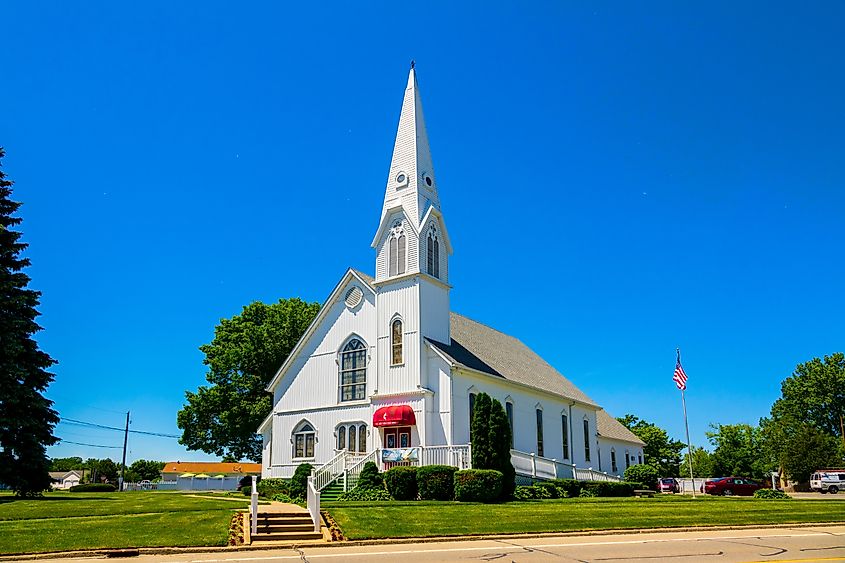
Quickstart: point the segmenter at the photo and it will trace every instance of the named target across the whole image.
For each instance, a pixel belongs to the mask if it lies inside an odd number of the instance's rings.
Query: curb
[[[295,550],[302,547],[313,548],[348,547],[416,543],[425,543],[535,538],[554,537],[580,537],[658,533],[767,529],[813,528],[844,525],[843,521],[821,523],[809,523],[754,525],[708,526],[697,526],[600,530],[589,530],[562,532],[469,535],[453,536],[439,536],[351,540],[310,544],[306,543],[281,546],[250,545],[217,547],[213,546],[123,548],[71,551],[1,556],[0,561],[21,561],[65,558],[106,557],[113,556],[129,550],[137,551],[139,555],[172,555],[196,553],[230,553],[244,551]]]

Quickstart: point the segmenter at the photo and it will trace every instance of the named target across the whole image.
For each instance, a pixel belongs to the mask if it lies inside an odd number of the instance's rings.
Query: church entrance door
[[[411,434],[410,427],[393,427],[389,428],[384,428],[384,438],[383,443],[385,449],[409,448],[411,440],[410,439]]]

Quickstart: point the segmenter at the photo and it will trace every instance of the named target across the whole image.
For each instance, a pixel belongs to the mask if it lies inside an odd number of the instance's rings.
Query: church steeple
[[[420,273],[427,274],[443,283],[447,283],[448,256],[452,251],[440,208],[440,203],[415,69],[412,62],[406,87],[388,176],[380,222],[372,244],[378,251],[376,269],[376,281]]]
[[[386,187],[382,216],[390,209],[400,205],[404,208],[407,214],[419,224],[430,207],[440,207],[429,144],[414,64],[412,63],[408,78]]]

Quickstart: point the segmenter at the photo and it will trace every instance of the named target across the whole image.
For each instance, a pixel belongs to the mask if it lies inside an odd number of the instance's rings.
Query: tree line
[[[781,384],[781,395],[772,406],[769,416],[761,418],[758,424],[712,424],[707,436],[713,451],[698,446],[692,449],[693,476],[701,478],[736,475],[762,480],[777,472],[781,478],[794,483],[806,483],[815,469],[845,467],[845,371],[845,354],[835,353],[822,359],[816,358],[799,365]],[[661,476],[690,477],[689,455],[683,442],[671,439],[665,430],[631,415],[617,419],[647,444],[644,448],[645,462],[657,470]]]
[[[108,458],[101,459],[89,458],[83,461],[83,457],[52,458],[50,465],[50,472],[63,472],[75,470],[84,476],[83,483],[97,483],[102,482],[117,483],[120,474],[121,464]],[[166,462],[140,459],[126,467],[124,478],[125,482],[138,482],[144,480],[155,481],[160,480],[162,471]]]

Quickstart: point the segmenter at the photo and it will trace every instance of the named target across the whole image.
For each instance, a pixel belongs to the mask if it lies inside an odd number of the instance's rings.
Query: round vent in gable
[[[351,309],[356,307],[360,304],[363,299],[363,294],[362,290],[358,287],[352,287],[346,292],[345,299],[345,304]]]

